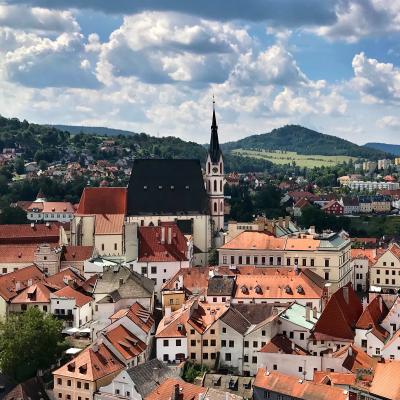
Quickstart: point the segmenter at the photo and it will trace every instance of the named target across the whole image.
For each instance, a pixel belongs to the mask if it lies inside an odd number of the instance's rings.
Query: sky
[[[298,124],[361,144],[372,141],[400,144],[400,0],[89,0],[0,0],[0,114],[39,123],[103,126],[162,136],[175,136],[202,143],[209,140],[213,94],[215,98],[220,141],[225,142],[256,134],[264,133],[287,124]]]

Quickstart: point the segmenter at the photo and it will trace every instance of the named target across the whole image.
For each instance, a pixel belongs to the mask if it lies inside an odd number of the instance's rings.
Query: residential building
[[[351,181],[353,182],[349,182],[346,186],[350,188],[352,190],[364,191],[368,191],[372,192],[373,191],[385,189],[390,190],[396,190],[400,188],[400,184],[397,182],[372,181],[371,181]]]
[[[303,380],[296,377],[283,374],[276,371],[270,371],[260,367],[254,381],[253,398],[255,400],[263,400],[267,399],[276,400],[329,400],[333,399],[340,400],[349,400],[348,396],[346,392],[339,388]]]
[[[360,213],[367,214],[371,214],[373,211],[372,205],[372,201],[370,197],[366,196],[360,196],[359,199]]]
[[[376,196],[372,196],[371,201],[372,199],[372,208],[373,212],[378,213],[386,213],[391,211],[391,199],[389,196],[377,195]]]
[[[62,225],[54,223],[38,224],[33,223],[29,224],[8,224],[0,225],[0,244],[12,244],[27,245],[44,243],[57,245],[62,244],[68,244],[67,237]]]
[[[3,400],[50,400],[46,392],[45,385],[40,377],[33,377],[23,382],[18,384],[10,391],[2,397]]]
[[[41,282],[37,282],[26,288],[10,300],[9,311],[12,312],[21,312],[25,311],[30,308],[37,308],[44,312],[50,312],[50,298],[51,290],[48,286]]]
[[[354,214],[358,214],[360,211],[360,206],[358,198],[354,197],[342,197],[340,201],[340,202],[343,207],[343,214],[348,215]]]
[[[67,331],[72,328],[79,329],[92,320],[93,316],[92,304],[93,300],[92,297],[86,295],[68,285],[55,292],[50,294],[50,312],[58,318],[62,320],[64,324],[64,331]]]
[[[219,255],[219,265],[224,266],[256,265],[260,270],[272,267],[288,266],[306,268],[314,272],[331,284],[332,291],[345,285],[352,280],[352,272],[350,262],[351,243],[346,233],[342,232],[338,233],[308,234],[303,233],[286,237],[276,238],[263,232],[245,231],[218,249]]]
[[[160,292],[162,285],[173,276],[182,268],[188,268],[192,266],[193,258],[193,243],[190,237],[188,240],[183,234],[175,223],[162,223],[158,226],[138,227],[138,246],[139,248],[137,260],[129,263],[129,266],[136,272],[154,281],[155,285],[155,292],[158,298],[161,299]]]
[[[340,202],[336,200],[333,200],[329,202],[321,208],[325,213],[335,215],[343,215],[344,213],[344,207]]]
[[[370,172],[374,172],[377,168],[377,162],[373,161],[366,161],[364,162],[363,163],[363,171],[370,173]]]
[[[72,221],[75,211],[73,205],[69,202],[49,202],[44,199],[38,198],[27,207],[27,220],[35,222],[53,222],[55,221],[63,223]]]
[[[376,261],[370,266],[370,285],[371,289],[381,291],[387,293],[396,293],[398,288],[400,285],[400,246],[396,243],[392,243],[384,253],[377,257]]]
[[[94,246],[63,246],[61,254],[60,263],[60,270],[68,268],[74,268],[78,270],[83,274],[84,272],[84,266],[85,262],[93,258],[97,253]]]
[[[210,373],[206,373],[204,376],[202,385],[203,387],[221,391],[221,395],[224,392],[230,394],[222,395],[219,397],[210,397],[210,399],[217,399],[221,400],[230,399],[234,396],[233,398],[248,399],[252,399],[253,389],[252,391],[254,378],[245,376],[228,374],[229,375]],[[206,394],[210,394],[209,390]]]
[[[53,394],[56,399],[80,400],[83,399],[93,399],[95,393],[100,387],[105,386],[111,383],[114,377],[124,369],[124,364],[103,344],[96,343],[81,352],[73,359],[53,372],[54,384]]]
[[[348,185],[349,183],[353,181],[357,181],[361,180],[362,176],[363,175],[357,174],[349,174],[351,175],[347,175],[339,177],[337,180],[340,184],[341,185]]]
[[[390,159],[380,159],[379,161],[378,159],[377,166],[378,170],[385,170],[389,168],[392,164],[392,160]]]
[[[302,198],[300,198],[293,206],[293,216],[296,217],[301,217],[302,215],[303,210],[309,207],[311,207],[311,204],[308,198],[304,197]]]
[[[165,380],[169,378],[178,378],[182,372],[180,367],[169,366],[157,359],[153,359],[144,363],[121,371],[112,381],[109,385],[101,387],[95,394],[95,400],[119,400],[124,396],[129,399],[138,400],[142,400],[156,388]]]
[[[359,249],[355,248],[351,250],[351,264],[354,276],[353,277],[353,287],[358,291],[366,291],[369,289],[370,271],[370,267],[375,261],[378,252],[377,249]]]

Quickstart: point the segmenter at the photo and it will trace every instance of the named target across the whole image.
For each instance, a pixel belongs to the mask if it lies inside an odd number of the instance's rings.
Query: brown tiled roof
[[[53,285],[53,287],[60,289],[67,285],[69,281],[75,282],[77,286],[81,286],[85,281],[85,280],[81,275],[70,268],[68,268],[46,278],[46,283]]]
[[[96,188],[86,187],[83,192],[77,210],[77,214],[126,214],[126,207],[127,189],[119,187],[106,187]]]
[[[271,339],[265,346],[260,349],[260,352],[265,353],[278,353],[282,352],[286,354],[299,355],[306,355],[310,353],[306,350],[297,345],[288,338],[282,334],[278,334]]]
[[[350,385],[354,384],[356,380],[356,376],[354,373],[334,372],[318,371],[314,371],[313,380],[315,383],[330,384],[334,386],[337,385]]]
[[[146,333],[150,332],[150,331],[154,324],[154,319],[149,311],[147,311],[140,303],[136,302],[126,309],[122,309],[118,311],[109,318],[113,322],[125,316],[126,316],[130,319],[140,328]]]
[[[132,359],[143,353],[146,349],[146,344],[139,339],[132,333],[122,325],[118,325],[118,326],[108,331],[103,333],[104,335],[111,343],[122,355],[128,362]]]
[[[361,329],[370,329],[379,325],[386,316],[389,311],[385,303],[380,295],[376,296],[367,306],[361,315],[356,324],[356,328]]]
[[[263,368],[260,368],[257,373],[253,386],[259,388],[298,399],[311,400],[347,400],[347,395],[341,388],[337,388],[323,384],[316,383],[299,379],[298,377],[286,375],[276,371],[267,371]]]
[[[306,197],[302,197],[294,204],[293,208],[298,208],[302,209],[306,207],[311,206],[311,204]]]
[[[93,300],[91,297],[87,296],[76,290],[67,285],[63,288],[53,293],[51,297],[53,297],[75,299],[77,307],[81,307],[86,304],[92,301]]]
[[[95,344],[87,348],[80,353],[72,360],[53,372],[53,375],[57,375],[89,381],[96,381],[111,374],[116,373],[124,368],[124,366],[104,344],[95,343]]]
[[[181,231],[175,223],[171,223],[169,224],[163,224],[160,226],[139,227],[138,238],[139,236],[139,256],[138,261],[141,262],[163,261],[162,262],[187,261],[187,240]],[[162,243],[162,231],[164,231],[164,240]],[[169,231],[171,242],[168,244]]]
[[[222,249],[251,249],[256,250],[271,249],[282,250],[285,248],[286,238],[277,238],[268,233],[264,232],[254,231],[244,231],[234,238],[227,243],[222,246]]]
[[[97,236],[103,234],[107,235],[112,234],[116,234],[121,235],[123,231],[123,228],[125,216],[124,214],[95,214],[95,232]]]
[[[6,274],[0,276],[0,295],[7,301],[13,298],[20,292],[28,286],[29,280],[32,280],[32,284],[37,282],[41,280],[44,276],[42,272],[37,266],[33,265],[18,270],[14,272]],[[18,283],[19,283],[20,290],[16,291]]]
[[[47,286],[40,282],[37,283],[32,285],[26,288],[20,293],[11,300],[11,303],[16,304],[22,304],[43,303],[50,303],[50,297],[51,291]]]
[[[349,371],[355,373],[359,370],[369,369],[373,370],[377,364],[377,360],[370,356],[360,348],[353,344],[349,344],[341,347],[338,351],[332,353],[332,358],[344,358],[342,365],[345,368]]]
[[[45,201],[47,202],[32,202],[28,208],[28,211],[38,208],[41,209],[42,212],[47,213],[74,213],[75,209],[74,211],[73,205],[69,202],[49,202]]]
[[[169,316],[164,316],[160,322],[157,328],[156,334],[156,338],[171,338],[175,337],[180,338],[186,338],[186,323],[188,322],[190,315],[190,306],[178,309]],[[178,326],[182,326],[182,329],[178,329]]]
[[[0,244],[8,244],[12,243],[19,244],[48,243],[59,243],[59,232],[60,228],[58,224],[51,223],[49,224],[12,224],[0,225]]]
[[[93,256],[94,246],[64,246],[62,252],[61,261],[69,262],[80,261],[84,261],[89,259]]]
[[[313,331],[313,337],[318,340],[336,339],[353,340],[356,332],[354,330],[357,322],[363,311],[362,305],[358,297],[352,288],[350,284],[349,284],[341,288],[332,295],[328,302],[319,319],[315,325]],[[346,300],[344,292],[348,290],[348,300]]]
[[[149,394],[145,398],[145,400],[166,400],[175,399],[174,395],[176,385],[179,394],[176,400],[195,400],[199,399],[199,395],[206,392],[207,388],[188,383],[180,379],[174,378],[169,378],[163,382],[155,389]]]
[[[35,253],[38,248],[38,244],[26,244],[22,245],[16,244],[10,244],[6,245],[4,244],[0,244],[0,263],[28,263],[33,264],[35,257]]]
[[[351,257],[354,261],[354,259],[365,258],[369,260],[370,262],[374,262],[377,255],[377,250],[375,249],[351,249]]]
[[[400,374],[400,361],[392,361],[385,363],[379,363],[377,364],[373,380],[369,389],[372,394],[380,396],[385,399],[400,400],[400,382],[399,378]]]

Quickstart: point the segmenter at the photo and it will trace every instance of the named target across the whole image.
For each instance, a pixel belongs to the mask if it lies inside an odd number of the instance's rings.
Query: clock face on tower
[[[213,167],[212,171],[214,172],[212,173],[217,173],[218,171],[218,167]]]

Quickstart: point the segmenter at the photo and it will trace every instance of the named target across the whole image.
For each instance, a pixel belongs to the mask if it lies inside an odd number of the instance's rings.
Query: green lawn
[[[355,160],[355,157],[345,156],[335,156],[313,155],[307,155],[297,154],[296,152],[274,151],[274,152],[263,150],[234,149],[231,153],[238,155],[268,160],[275,164],[285,165],[286,164],[290,164],[294,161],[299,167],[307,167],[309,168],[325,166],[333,166],[345,162],[347,162],[351,159]]]

